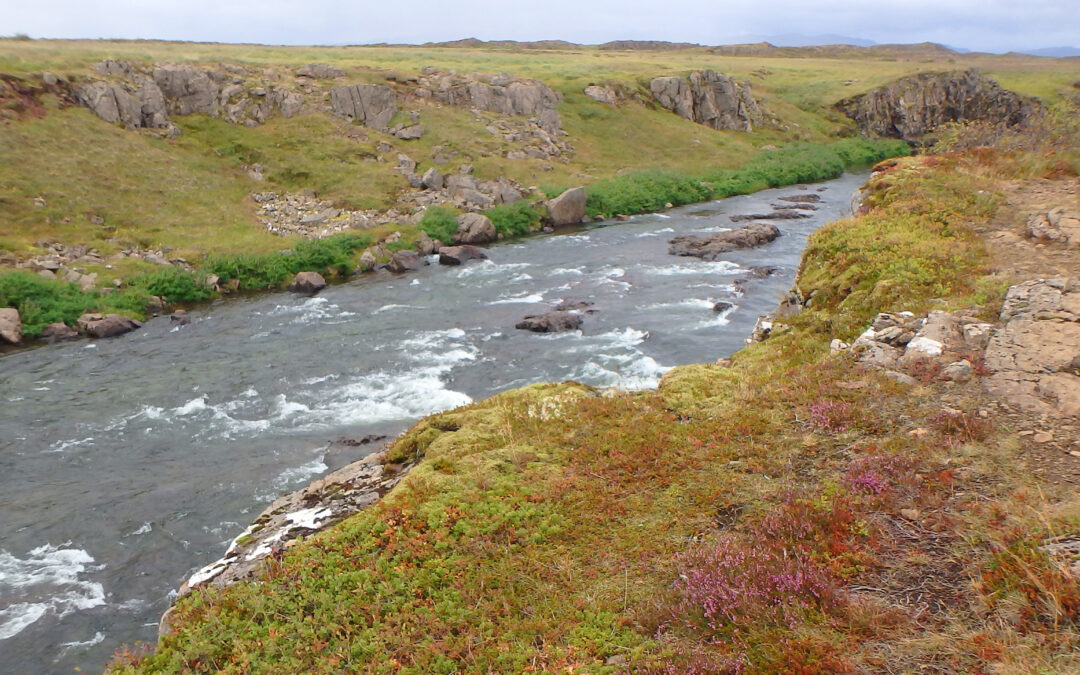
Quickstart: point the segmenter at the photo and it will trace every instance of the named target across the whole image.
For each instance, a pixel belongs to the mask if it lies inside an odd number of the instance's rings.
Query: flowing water
[[[0,673],[71,673],[75,667],[96,673],[120,644],[155,640],[158,618],[188,574],[222,555],[227,545],[271,500],[376,449],[377,443],[356,443],[366,435],[400,433],[420,417],[532,382],[572,380],[600,386],[652,387],[672,365],[716,360],[740,348],[759,314],[770,311],[792,283],[806,235],[827,221],[849,214],[851,195],[866,177],[851,175],[820,185],[780,189],[496,245],[489,250],[491,260],[455,268],[433,265],[407,275],[373,274],[325,290],[314,298],[277,293],[219,303],[191,312],[191,324],[178,327],[166,317],[147,322],[140,330],[115,339],[64,343],[0,355]],[[730,254],[719,263],[669,256],[667,240],[675,234],[713,232],[732,227],[729,215],[766,212],[779,195],[820,193],[823,201],[807,220],[777,221],[784,235],[770,245]],[[514,329],[523,315],[544,311],[565,298],[595,302],[580,331],[542,335]],[[778,274],[748,283],[741,295],[733,284],[755,266],[779,266]],[[723,299],[735,307],[719,314],[712,306]]]

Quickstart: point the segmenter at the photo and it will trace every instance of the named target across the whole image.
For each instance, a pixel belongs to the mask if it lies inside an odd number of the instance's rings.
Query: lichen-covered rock
[[[736,82],[732,77],[709,70],[692,71],[688,78],[672,76],[655,78],[650,83],[650,92],[660,105],[687,119],[715,129],[730,129],[751,132],[754,125],[763,118],[761,111],[751,94],[749,84]]]
[[[212,115],[216,112],[219,92],[218,86],[207,72],[189,65],[165,65],[156,65],[153,71],[153,81],[164,95],[170,114],[185,115],[199,113]]]
[[[298,77],[304,77],[316,79],[331,79],[344,77],[345,73],[341,68],[326,64],[316,63],[312,63],[298,69],[297,74]]]
[[[390,122],[397,110],[394,93],[389,87],[369,84],[355,84],[331,88],[331,105],[334,113],[345,118],[358,120],[367,126],[383,131],[387,130]]]
[[[589,85],[584,90],[584,94],[596,102],[614,106],[618,103],[618,97],[615,89],[609,86]]]
[[[864,94],[839,102],[837,107],[856,122],[863,134],[899,138],[918,143],[926,135],[944,123],[980,120],[1015,125],[1021,123],[1039,109],[1039,103],[999,86],[997,82],[972,70],[962,72],[924,73],[902,79]]]
[[[1068,212],[1063,208],[1057,208],[1044,213],[1038,213],[1030,215],[1026,224],[1026,233],[1028,237],[1042,243],[1051,243],[1062,244],[1069,247],[1080,247],[1080,215]]]

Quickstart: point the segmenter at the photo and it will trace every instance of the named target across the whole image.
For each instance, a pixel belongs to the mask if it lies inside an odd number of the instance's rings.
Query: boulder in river
[[[545,205],[551,224],[556,227],[581,223],[585,219],[586,195],[585,189],[581,187],[568,189],[553,199],[546,201]]]
[[[793,195],[781,196],[777,200],[792,203],[812,204],[821,202],[821,198],[819,194],[809,193],[811,194]]]
[[[43,340],[51,342],[61,340],[70,339],[78,337],[78,331],[62,322],[53,322],[44,327],[39,337]]]
[[[565,331],[579,329],[583,322],[582,315],[568,311],[550,311],[543,314],[527,316],[520,322],[516,324],[514,328],[544,333]]]
[[[497,233],[491,220],[486,216],[476,213],[464,213],[457,217],[458,228],[452,243],[457,244],[479,244],[494,241],[497,237]]]
[[[18,344],[22,338],[22,326],[18,309],[6,308],[0,308],[0,340],[12,344]]]
[[[775,225],[764,223],[755,223],[727,231],[705,236],[683,235],[670,240],[669,254],[681,256],[694,256],[709,260],[715,260],[722,254],[733,250],[753,247],[770,242],[780,236],[780,231]]]
[[[325,288],[327,284],[324,278],[320,274],[310,271],[306,271],[296,274],[289,286],[289,290],[295,292],[303,294],[313,295]]]
[[[427,263],[417,252],[409,250],[403,250],[394,253],[391,257],[387,265],[388,270],[395,273],[402,273],[419,269]]]
[[[793,207],[789,208],[777,209],[770,213],[748,214],[742,214],[730,216],[731,222],[736,222],[754,220],[787,220],[808,218],[810,215],[802,212]]]
[[[470,245],[462,245],[458,246],[443,246],[438,249],[440,264],[453,266],[457,265],[461,265],[470,260],[481,260],[489,258],[484,250],[478,247]]]
[[[137,329],[142,325],[139,321],[116,314],[87,313],[80,316],[77,321],[77,325],[82,332],[92,337],[99,338],[115,337]]]

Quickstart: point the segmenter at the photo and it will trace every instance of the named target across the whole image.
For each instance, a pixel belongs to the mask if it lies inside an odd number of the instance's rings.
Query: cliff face
[[[923,73],[902,79],[862,95],[841,101],[837,104],[838,108],[857,123],[861,132],[868,135],[899,138],[916,143],[940,125],[948,122],[979,121],[999,122],[1011,126],[1019,124],[1042,108],[1038,102],[1001,87],[997,82],[972,70],[960,72],[940,73]]]
[[[709,70],[691,72],[689,78],[675,77],[659,77],[650,81],[650,90],[653,96],[661,105],[682,117],[715,129],[731,129],[750,132],[754,122],[761,122],[762,114],[750,93],[750,85],[738,83],[730,76]]]

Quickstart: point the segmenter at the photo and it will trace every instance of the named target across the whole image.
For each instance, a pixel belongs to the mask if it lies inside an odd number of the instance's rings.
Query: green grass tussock
[[[300,271],[314,271],[326,275],[345,276],[355,269],[353,258],[355,253],[369,246],[373,238],[368,234],[345,233],[324,238],[301,241],[293,249],[277,253],[260,255],[219,255],[208,257],[204,267],[206,272],[218,276],[222,284],[235,280],[240,290],[258,290],[279,287]]]
[[[46,279],[32,273],[21,271],[0,274],[0,307],[11,307],[19,310],[24,339],[37,337],[48,324],[60,322],[73,326],[80,315],[93,311],[114,311],[137,318],[143,318],[149,294],[143,289],[126,289],[122,292],[106,293],[97,290],[85,291],[74,284],[58,280]]]
[[[541,216],[540,207],[523,200],[510,204],[499,205],[485,211],[484,215],[492,221],[497,233],[506,237],[526,235],[540,228]]]
[[[431,206],[426,209],[423,216],[417,225],[418,229],[426,233],[433,239],[449,244],[456,234],[458,225],[455,212],[449,208],[440,206]]]

